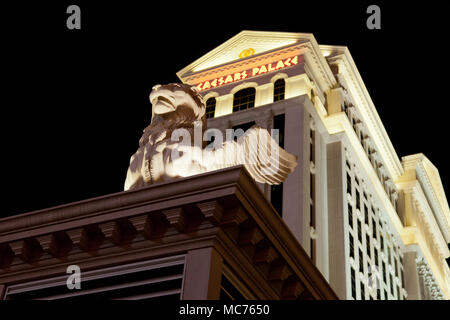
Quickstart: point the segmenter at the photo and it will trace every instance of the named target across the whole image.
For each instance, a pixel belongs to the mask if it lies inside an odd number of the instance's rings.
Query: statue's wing
[[[287,176],[294,170],[297,165],[297,156],[291,154],[280,147],[276,141],[272,138],[267,130],[258,126],[254,126],[246,131],[237,141],[228,141],[223,143],[222,147],[214,151],[206,152],[203,157],[205,166],[211,169],[216,169],[240,165],[244,165],[253,178],[259,183],[278,184],[286,180]]]

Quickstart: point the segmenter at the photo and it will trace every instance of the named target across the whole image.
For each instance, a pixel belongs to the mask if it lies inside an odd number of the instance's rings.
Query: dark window
[[[363,254],[360,248],[359,250],[359,270],[360,272],[364,272],[364,263]]]
[[[397,299],[400,300],[401,300],[401,297],[400,288],[401,287],[397,286]]]
[[[278,185],[271,185],[271,202],[273,206],[281,217],[282,215],[283,192],[283,182]],[[278,142],[280,147],[284,148],[284,140],[285,118],[285,114],[280,114],[275,116],[274,115],[273,124],[273,129],[278,129]],[[276,137],[275,138],[276,141]]]
[[[256,92],[255,88],[247,88],[239,91],[234,94],[233,105],[233,112],[235,112],[247,109],[252,108],[254,107],[255,99],[255,92]]]
[[[387,282],[386,271],[386,266],[384,260],[382,263],[383,280],[384,284],[385,283]]]
[[[391,247],[388,246],[387,248],[388,256],[388,262],[391,266],[392,264],[392,260]]]
[[[236,125],[232,127],[233,133],[233,138],[235,141],[241,136],[249,129],[256,124],[254,121],[252,121],[250,122],[238,125]]]
[[[361,300],[365,300],[365,291],[363,282],[360,283],[361,295]]]
[[[381,251],[384,251],[384,238],[382,234],[380,234],[380,247]]]
[[[355,271],[351,266],[351,284],[352,296],[355,300],[356,298],[356,288],[355,275]]]
[[[360,220],[357,220],[357,224],[358,228],[357,233],[358,231],[358,239],[361,244],[362,242],[362,232],[361,228],[362,229]]]
[[[353,227],[353,218],[352,207],[349,203],[348,205],[348,219],[349,225],[352,229]]]
[[[365,222],[369,227],[369,217],[367,205],[364,202],[364,212]]]
[[[16,294],[7,296],[10,300],[24,300],[45,299],[50,297],[53,299],[63,299],[67,301],[84,301],[122,299],[137,299],[136,296],[143,300],[179,300],[181,291],[184,266],[183,262],[178,264],[166,266],[162,264],[153,268],[145,270],[134,269],[124,269],[122,273],[114,272],[110,274],[106,271],[100,275],[102,276],[82,281],[81,289],[76,292],[69,290],[65,283],[55,282],[55,286],[45,287],[40,286],[34,290],[20,292]]]
[[[354,242],[353,237],[350,233],[349,236],[349,251],[350,257],[354,257]]]
[[[283,79],[279,79],[275,81],[274,86],[274,102],[281,100],[284,100],[285,96],[285,80]]]
[[[394,264],[395,272],[395,276],[398,277],[398,263],[396,258],[394,258]]]
[[[376,247],[374,247],[374,260],[375,266],[379,267],[378,266],[378,249],[377,251]]]
[[[377,300],[381,300],[381,291],[378,287],[377,292]]]
[[[390,272],[389,276],[390,280],[390,290],[392,295],[394,295],[393,282],[392,274]]]
[[[371,253],[371,248],[370,239],[369,235],[366,234],[366,242],[367,254],[369,257],[370,259]]]
[[[347,173],[347,192],[348,194],[352,194],[352,191],[351,178],[348,172]]]
[[[216,105],[216,98],[214,97],[210,97],[206,102],[206,117],[207,119],[214,118],[214,116]]]
[[[376,223],[374,218],[372,218],[372,235],[376,240],[377,236],[377,230]]]
[[[402,268],[400,269],[401,273],[401,283],[403,289],[404,287],[404,273]]]
[[[386,289],[384,291],[384,296],[385,300],[388,300],[388,293]]]
[[[356,188],[355,187],[356,201],[356,208],[359,210],[361,210],[360,205],[360,194],[358,189]]]

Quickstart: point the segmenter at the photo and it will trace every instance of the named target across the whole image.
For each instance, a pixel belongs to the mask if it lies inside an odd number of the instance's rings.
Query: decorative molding
[[[375,108],[369,94],[350,54],[346,47],[335,47],[340,49],[340,54],[331,56],[327,59],[330,64],[339,66],[339,73],[343,74],[345,79],[350,81],[359,103],[356,104],[363,117],[366,121],[366,124],[373,137],[375,137],[374,142],[382,152],[383,158],[394,180],[395,180],[402,175],[403,171],[400,160],[397,155]],[[348,82],[347,81],[346,89],[350,92]]]

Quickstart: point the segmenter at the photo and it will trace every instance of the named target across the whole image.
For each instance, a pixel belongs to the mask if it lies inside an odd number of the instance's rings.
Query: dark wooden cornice
[[[214,247],[223,258],[225,264],[254,287],[255,296],[268,299],[337,299],[336,295],[285,224],[242,165],[130,191],[123,192],[6,218],[0,220],[0,284],[18,283],[63,274],[68,263],[77,264],[85,270],[157,257],[184,253],[195,248]]]

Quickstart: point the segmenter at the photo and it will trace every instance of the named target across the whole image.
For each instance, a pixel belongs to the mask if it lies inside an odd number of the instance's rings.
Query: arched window
[[[255,103],[255,92],[256,92],[255,88],[251,87],[251,88],[242,89],[234,94],[233,105],[233,112],[235,112],[251,108],[253,108]]]
[[[206,102],[206,117],[207,119],[214,118],[214,116],[216,105],[216,98],[214,97],[210,97]]]
[[[274,86],[274,102],[282,100],[284,100],[285,96],[285,80],[283,79],[279,79],[275,81]]]

